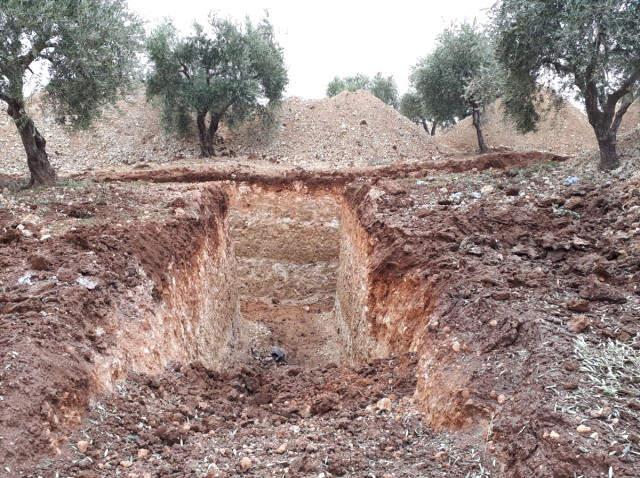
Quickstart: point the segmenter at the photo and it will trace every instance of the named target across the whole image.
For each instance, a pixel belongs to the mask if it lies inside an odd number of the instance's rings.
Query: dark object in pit
[[[274,362],[279,363],[287,362],[286,361],[286,354],[284,350],[279,347],[275,346],[274,345],[271,349],[271,356]]]

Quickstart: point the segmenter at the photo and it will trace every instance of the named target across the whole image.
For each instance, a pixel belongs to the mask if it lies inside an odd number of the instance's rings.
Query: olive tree
[[[463,23],[446,29],[437,37],[434,51],[420,61],[413,67],[410,80],[412,86],[420,97],[427,113],[437,124],[451,124],[462,118],[473,115],[473,124],[477,133],[479,150],[486,153],[487,149],[482,132],[481,112],[486,105],[496,99],[498,92],[498,73],[491,42],[487,34],[474,24]],[[487,87],[494,84],[494,88]]]
[[[354,92],[360,90],[368,91],[385,103],[395,108],[399,107],[399,98],[398,89],[393,76],[385,76],[378,72],[372,79],[365,75],[360,73],[353,76],[341,77],[336,76],[327,86],[327,96],[332,97],[344,91]]]
[[[341,77],[337,76],[327,85],[327,96],[332,97],[337,95],[343,91],[347,91],[354,92],[360,90],[369,90],[371,86],[371,79],[366,75],[360,73],[352,76]]]
[[[48,82],[45,88],[58,116],[65,116],[77,127],[86,127],[97,117],[102,106],[114,101],[132,83],[137,62],[136,55],[142,40],[142,27],[137,18],[129,12],[123,0],[0,0],[0,100],[7,104],[7,114],[13,119],[24,147],[30,174],[29,186],[53,184],[57,175],[49,161],[45,140],[26,110],[25,95],[25,83],[34,71],[41,71]]]
[[[243,26],[211,14],[207,25],[195,24],[190,35],[181,38],[170,21],[154,29],[147,42],[147,48],[151,63],[151,69],[147,81],[147,93],[149,98],[160,98],[163,108],[163,117],[167,127],[185,133],[195,116],[202,156],[207,157],[215,156],[214,142],[221,121],[232,123],[244,120],[251,114],[280,101],[288,80],[282,51],[275,39],[272,24],[265,18],[255,26],[248,18]]]
[[[636,0],[583,0],[561,1],[533,0],[503,0],[494,7],[494,26],[498,59],[508,72],[504,90],[506,112],[512,116],[522,131],[534,130],[538,118],[534,105],[540,87],[551,79],[564,90],[576,90],[584,102],[588,119],[593,128],[599,145],[601,170],[610,170],[620,166],[616,148],[617,132],[624,115],[638,94],[640,86],[640,3]]]
[[[399,95],[397,86],[392,76],[384,76],[380,73],[377,73],[372,80],[369,90],[375,96],[386,104],[391,106],[397,109],[399,106]]]
[[[436,122],[431,120],[420,96],[414,91],[409,91],[403,95],[400,101],[400,112],[411,121],[422,126],[426,132],[433,136],[435,135],[437,124]],[[428,122],[431,122],[431,128],[429,127]]]

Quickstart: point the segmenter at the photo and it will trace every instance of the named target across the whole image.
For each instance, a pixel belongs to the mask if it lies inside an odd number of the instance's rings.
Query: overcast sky
[[[172,18],[179,29],[187,30],[195,19],[203,23],[212,9],[222,15],[242,19],[247,15],[257,19],[267,10],[276,29],[277,37],[284,50],[289,74],[288,96],[300,96],[308,98],[324,97],[327,83],[336,75],[348,75],[360,72],[371,75],[379,71],[386,75],[393,74],[401,93],[407,90],[410,67],[418,58],[428,54],[438,32],[454,21],[479,19],[480,23],[486,20],[487,10],[496,0],[427,0],[419,1],[401,0],[382,2],[351,0],[296,1],[292,0],[129,0],[130,8],[139,14],[151,26],[166,17]]]

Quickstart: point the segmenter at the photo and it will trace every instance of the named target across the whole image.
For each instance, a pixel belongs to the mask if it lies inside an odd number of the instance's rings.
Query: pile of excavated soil
[[[531,150],[552,151],[559,154],[575,155],[597,146],[593,131],[585,115],[575,107],[566,102],[556,109],[549,97],[545,97],[544,101],[538,108],[541,118],[536,131],[524,135],[519,133],[510,119],[505,118],[500,100],[488,107],[483,116],[483,132],[487,143],[490,148],[507,148],[517,150]],[[478,150],[476,132],[470,116],[447,130],[438,138],[438,142],[456,150],[467,152],[474,152]]]
[[[60,174],[66,174],[93,169],[102,169],[120,165],[128,165],[143,162],[166,162],[199,155],[199,149],[196,136],[183,140],[171,134],[166,133],[162,125],[158,109],[146,101],[143,92],[137,92],[120,101],[113,107],[106,108],[101,117],[96,121],[91,129],[84,131],[75,131],[58,123],[53,112],[44,103],[42,96],[36,95],[28,101],[27,110],[47,142],[47,151],[53,165]],[[3,113],[0,117],[0,163],[4,174],[24,175],[28,172],[25,153],[13,120]]]
[[[512,121],[504,117],[500,100],[488,107],[484,114],[483,133],[490,148],[506,148],[523,151],[530,150],[551,151],[558,154],[576,155],[598,147],[593,130],[586,116],[579,109],[565,101],[558,109],[554,106],[548,96],[539,107],[541,118],[536,131],[522,135],[517,131]],[[471,118],[466,118],[436,138],[439,144],[463,152],[477,152],[477,137]],[[640,124],[640,103],[636,102],[625,115],[620,130],[620,135],[629,132]]]
[[[231,141],[236,149],[271,161],[303,165],[308,163],[319,162],[331,165],[374,165],[403,160],[422,160],[431,159],[438,154],[436,146],[422,128],[409,121],[397,111],[366,91],[344,92],[334,97],[317,100],[304,100],[297,98],[290,98],[283,103],[273,131],[269,133],[255,134],[262,129],[257,124],[249,124],[237,131]]]
[[[640,207],[638,163],[625,178],[582,171],[576,181],[566,179],[576,172],[574,161],[499,172],[431,175],[414,179],[380,181],[374,186],[366,183],[354,184],[345,193],[368,237],[372,253],[369,278],[372,294],[385,299],[370,304],[369,320],[378,341],[388,340],[395,351],[416,350],[420,359],[417,398],[423,400],[425,419],[434,426],[477,426],[478,437],[503,466],[496,476],[635,476],[640,459],[639,395],[640,269]]]
[[[424,131],[369,93],[362,92],[344,93],[330,99],[315,100],[287,99],[282,104],[274,127],[266,128],[261,121],[250,122],[233,131],[223,125],[219,132],[226,145],[219,145],[221,155],[248,154],[251,158],[304,167],[320,164],[333,166],[387,164],[400,160],[426,160],[437,156],[436,147]],[[195,131],[185,139],[165,131],[158,108],[145,100],[143,92],[137,92],[105,110],[101,118],[88,131],[74,131],[56,122],[54,114],[45,105],[40,95],[29,100],[27,110],[47,141],[47,148],[52,164],[61,175],[88,170],[149,163],[165,163],[183,159],[195,160],[201,155]],[[0,162],[6,175],[27,175],[26,157],[13,121],[6,115],[0,115]],[[207,162],[214,162],[220,159],[212,158]]]

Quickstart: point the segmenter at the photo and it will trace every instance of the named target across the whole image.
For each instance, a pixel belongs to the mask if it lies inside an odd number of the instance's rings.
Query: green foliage
[[[508,72],[505,87],[505,107],[523,132],[533,129],[538,118],[534,106],[540,87],[551,79],[563,89],[573,91],[577,88],[579,96],[585,101],[590,121],[600,136],[612,128],[617,120],[616,108],[623,113],[638,92],[640,77],[640,3],[636,0],[583,0],[561,1],[533,0],[504,0],[495,6],[493,24],[498,58]]]
[[[409,91],[402,96],[400,103],[400,112],[411,121],[415,123],[422,123],[422,121],[428,119],[420,96],[414,91]]]
[[[369,77],[363,74],[358,74],[342,78],[337,76],[327,85],[327,96],[331,97],[335,96],[343,91],[347,91],[354,92],[360,90],[369,90],[371,86],[371,81]]]
[[[191,123],[191,114],[204,115],[208,113],[216,124],[212,131],[216,130],[218,121],[223,120],[234,126],[259,110],[265,110],[280,101],[288,80],[282,50],[275,40],[272,26],[266,18],[256,25],[247,19],[243,26],[212,15],[207,25],[195,24],[191,34],[183,38],[179,37],[173,25],[169,22],[155,29],[147,40],[147,50],[153,66],[147,80],[147,93],[149,97],[158,97],[162,101],[165,122],[169,128],[185,132]]]
[[[46,70],[49,81],[46,87],[49,97],[59,116],[67,116],[75,126],[85,127],[98,115],[101,107],[115,100],[135,79],[136,66],[139,62],[136,55],[141,45],[143,30],[140,22],[128,9],[124,0],[0,0],[0,99],[19,106],[24,105],[23,90],[26,73],[38,67]]]
[[[488,36],[475,25],[464,23],[447,29],[438,36],[434,51],[415,65],[410,76],[410,83],[421,99],[426,113],[438,123],[450,124],[461,118],[470,115],[474,104],[488,104],[496,98],[500,84],[493,55],[492,46]]]
[[[371,93],[385,103],[395,108],[399,108],[399,95],[397,86],[392,76],[385,77],[381,73],[377,73],[372,80],[370,88]]]
[[[377,73],[372,79],[365,75],[360,73],[353,76],[349,76],[342,78],[337,76],[327,85],[327,96],[332,97],[344,91],[354,92],[360,90],[370,91],[375,96],[385,103],[396,108],[399,106],[399,96],[397,86],[392,76],[385,77],[381,73]]]

